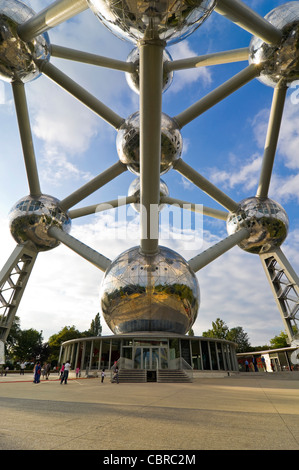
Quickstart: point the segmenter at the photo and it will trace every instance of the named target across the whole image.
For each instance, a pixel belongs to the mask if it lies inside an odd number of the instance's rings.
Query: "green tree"
[[[236,352],[245,352],[250,351],[251,347],[247,333],[244,331],[242,327],[238,326],[233,328],[229,330],[226,336],[226,339],[233,342],[237,344],[237,347]]]
[[[49,339],[49,344],[50,350],[49,361],[54,364],[55,363],[57,364],[59,357],[60,348],[62,343],[69,340],[79,338],[85,335],[81,333],[76,329],[74,325],[72,326],[66,326],[60,330],[57,334],[52,335]]]
[[[275,349],[280,348],[288,347],[289,346],[288,341],[289,343],[288,335],[284,332],[282,331],[281,333],[270,340],[271,348]]]
[[[225,323],[224,321],[219,318],[217,318],[214,323],[213,321],[212,324],[212,329],[208,330],[207,331],[202,333],[202,336],[207,337],[213,338],[226,339],[229,329]]]
[[[42,332],[38,332],[37,330],[31,328],[27,330],[20,330],[16,342],[11,349],[11,351],[15,359],[18,360],[34,361],[41,358],[41,354],[43,350],[42,336]]]
[[[101,336],[102,332],[102,328],[100,315],[98,312],[93,320],[92,321],[89,330],[86,332],[88,336]]]

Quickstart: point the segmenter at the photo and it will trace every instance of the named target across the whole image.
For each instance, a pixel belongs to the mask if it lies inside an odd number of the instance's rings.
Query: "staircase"
[[[192,381],[191,377],[188,376],[186,372],[183,371],[185,370],[178,370],[162,369],[164,370],[159,370],[157,376],[157,382],[162,383],[191,383]]]
[[[136,369],[120,369],[119,372],[119,382],[122,383],[143,383],[147,382],[147,374],[146,370]]]
[[[171,383],[189,383],[193,380],[182,370],[169,370],[167,369],[159,370],[156,372],[150,373],[150,371],[139,369],[119,369],[119,383],[144,383],[148,382]]]

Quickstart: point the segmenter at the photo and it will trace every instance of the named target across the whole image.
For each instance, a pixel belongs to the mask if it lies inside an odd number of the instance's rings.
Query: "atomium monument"
[[[200,296],[196,273],[236,245],[247,252],[259,255],[279,309],[290,343],[298,342],[298,321],[299,279],[280,248],[288,234],[289,218],[279,203],[270,199],[268,194],[287,90],[299,76],[299,1],[289,2],[274,9],[263,18],[239,0],[179,0],[175,2],[161,1],[87,0],[58,0],[37,14],[19,0],[0,0],[0,79],[10,83],[12,87],[30,193],[16,203],[10,212],[10,228],[17,245],[1,272],[0,287],[1,310],[0,337],[2,345],[6,340],[38,253],[52,250],[62,242],[105,273],[101,288],[101,304],[105,321],[115,334],[162,334],[185,335],[197,318]],[[25,91],[26,84],[42,75],[51,79],[85,105],[116,130],[116,163],[62,200],[43,193],[40,186]],[[183,141],[181,131],[189,123],[254,78],[273,88],[273,97],[259,182],[256,193],[239,202],[234,200],[183,161],[182,154]],[[162,112],[162,96],[172,84],[174,71],[195,67],[204,56],[173,61],[166,47],[184,40],[213,14],[222,15],[253,35],[248,47],[209,55],[208,65],[248,60],[248,64],[242,71],[177,115],[171,117]],[[220,242],[189,260],[184,260],[180,254],[160,245],[158,237],[159,213],[165,205],[177,200],[171,198],[167,187],[160,175],[176,170],[223,207],[214,216],[226,221],[228,235]],[[128,169],[136,178],[129,189],[127,201],[140,213],[140,243],[111,260],[93,250],[70,234],[72,219],[95,212],[97,206],[80,208],[80,216],[74,206]],[[125,73],[128,84],[140,98],[140,106],[133,115],[121,117],[52,64],[51,57],[79,61],[120,70]],[[132,43],[133,50],[123,62],[51,44],[48,31],[87,9],[91,10],[103,25],[120,38]]]

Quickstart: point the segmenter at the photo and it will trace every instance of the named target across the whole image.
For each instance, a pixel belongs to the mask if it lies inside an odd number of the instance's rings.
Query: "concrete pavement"
[[[61,385],[56,374],[38,384],[33,384],[31,375],[22,376],[15,374],[0,378],[0,411],[1,415],[0,450],[156,450],[196,451],[203,450],[299,450],[299,382],[298,375],[286,372],[281,374],[257,374],[253,373],[219,377],[211,375],[194,378],[194,383],[180,384],[147,383],[143,384],[111,384],[106,376],[104,384],[98,378],[87,378],[75,379],[72,373],[67,385]]]

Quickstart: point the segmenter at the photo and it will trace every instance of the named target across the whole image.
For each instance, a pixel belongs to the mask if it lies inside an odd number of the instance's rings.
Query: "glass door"
[[[163,348],[155,346],[151,346],[145,347],[146,346],[135,347],[134,354],[134,369],[156,370],[159,368],[168,368],[167,352],[167,348]]]

